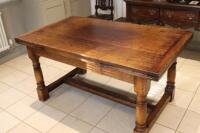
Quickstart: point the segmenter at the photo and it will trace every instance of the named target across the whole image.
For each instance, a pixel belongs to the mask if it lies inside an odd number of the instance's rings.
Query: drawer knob
[[[189,20],[192,20],[194,18],[190,17],[189,16]]]

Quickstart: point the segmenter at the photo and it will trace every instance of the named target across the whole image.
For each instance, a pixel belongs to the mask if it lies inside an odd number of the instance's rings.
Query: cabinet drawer
[[[161,17],[162,21],[165,22],[175,22],[179,24],[184,23],[189,24],[193,23],[198,22],[198,12],[193,11],[179,10],[174,10],[164,9],[162,14]]]
[[[127,8],[127,15],[128,19],[135,20],[158,20],[160,15],[159,13],[159,9],[157,8],[150,7],[136,6],[131,5],[130,7],[130,4]]]

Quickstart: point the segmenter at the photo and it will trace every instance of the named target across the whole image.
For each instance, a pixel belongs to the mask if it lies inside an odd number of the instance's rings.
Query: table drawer
[[[174,10],[164,9],[161,16],[162,21],[166,23],[166,22],[170,22],[168,23],[172,22],[172,23],[174,22],[178,24],[183,24],[181,23],[188,24],[192,24],[198,22],[198,12],[183,10]]]
[[[131,5],[130,7],[130,4],[127,8],[128,12],[127,10],[127,15],[128,19],[133,20],[158,20],[160,15],[159,13],[159,9],[157,8],[150,7],[140,6],[135,6]]]

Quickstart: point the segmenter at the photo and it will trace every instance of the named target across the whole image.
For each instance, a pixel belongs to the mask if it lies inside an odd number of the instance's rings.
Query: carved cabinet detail
[[[186,28],[194,27],[196,30],[200,30],[200,6],[196,6],[186,5],[174,3],[169,3],[165,1],[162,1],[158,2],[155,0],[144,1],[142,0],[125,0],[127,7],[127,16],[126,21],[130,22],[143,23],[149,22],[147,23],[153,23],[162,25],[166,25],[165,24],[177,27]]]

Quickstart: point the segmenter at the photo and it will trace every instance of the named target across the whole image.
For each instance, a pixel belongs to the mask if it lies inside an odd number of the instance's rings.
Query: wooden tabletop
[[[121,23],[95,19],[79,17],[71,17],[61,21],[47,26],[35,31],[28,33],[17,38],[16,39],[17,42],[26,45],[34,47],[48,48],[53,50],[65,52],[65,53],[81,57],[83,59],[89,60],[94,62],[103,63],[111,66],[128,70],[138,73],[141,73],[157,81],[162,75],[176,59],[178,55],[186,45],[192,36],[191,32],[179,29],[165,28],[160,27],[156,26],[148,26],[133,24]]]

